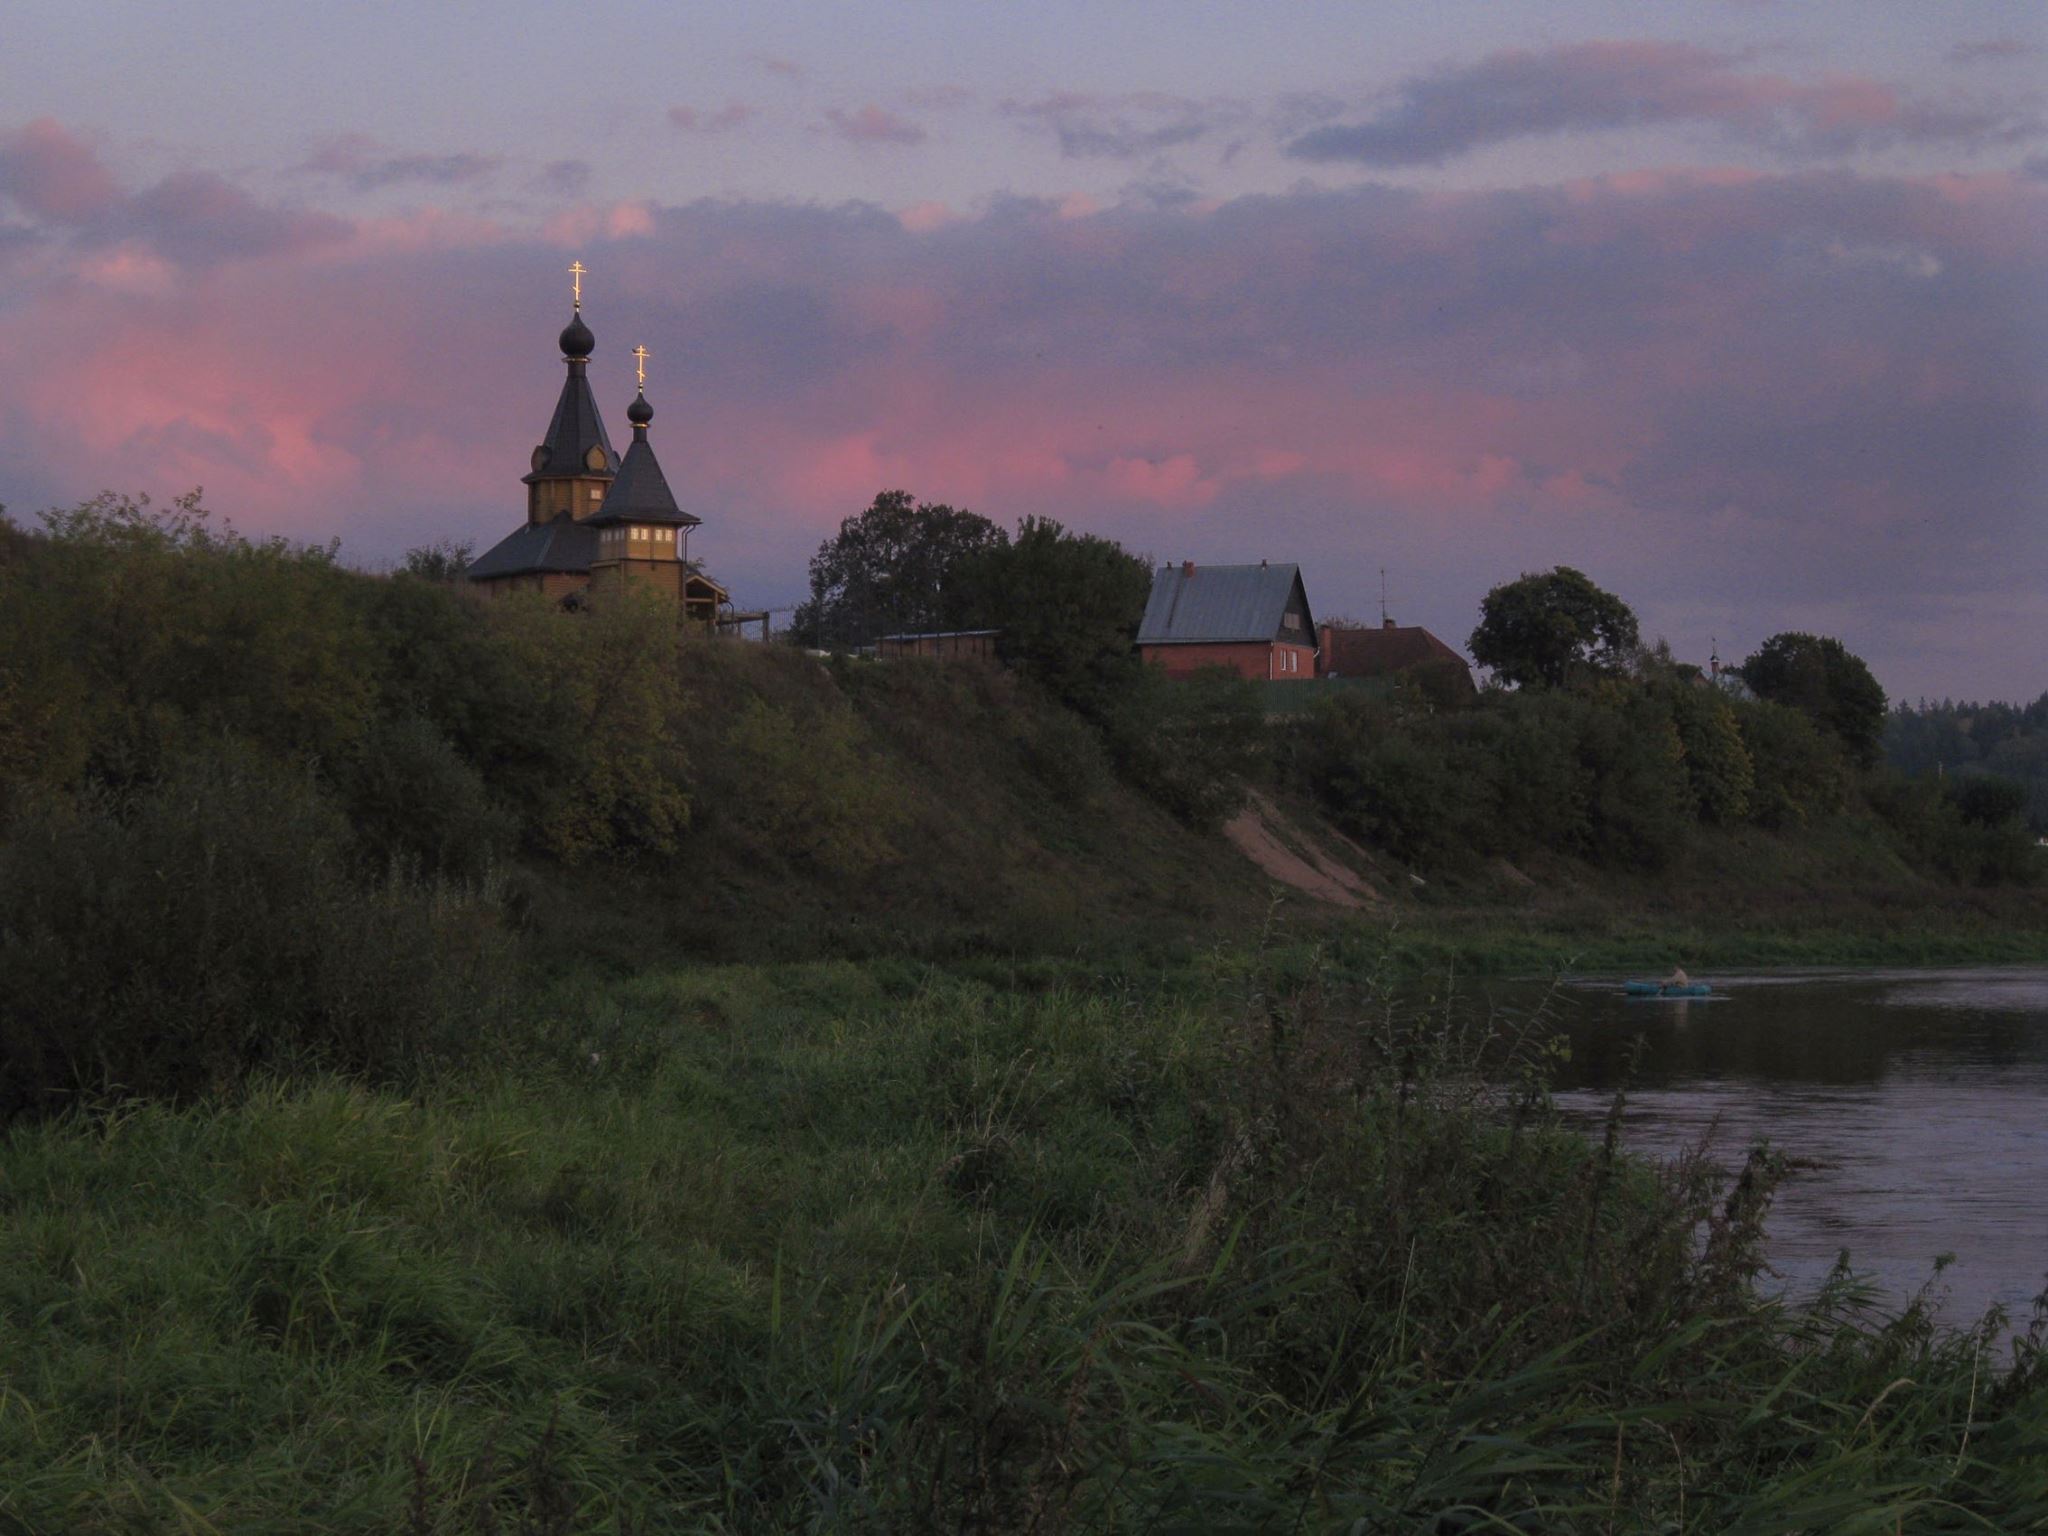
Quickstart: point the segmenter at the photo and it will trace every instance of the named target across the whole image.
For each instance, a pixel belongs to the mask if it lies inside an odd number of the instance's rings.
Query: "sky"
[[[705,520],[691,546],[746,608],[797,602],[818,542],[890,487],[1010,522],[1048,515],[1160,561],[1298,561],[1318,614],[1378,620],[1383,569],[1390,614],[1463,646],[1490,586],[1564,563],[1623,596],[1682,660],[1740,659],[1781,629],[1836,635],[1899,697],[2030,699],[2048,690],[2048,9],[2033,2],[1671,0],[1658,6],[1092,0],[655,3],[6,0],[0,26],[0,500],[17,519],[109,489],[166,498],[192,488],[243,532],[326,543],[372,568],[442,538],[488,546],[523,521],[522,475],[559,391],[571,261],[583,262],[597,400],[622,444],[635,343],[647,346],[654,445],[681,502]]]

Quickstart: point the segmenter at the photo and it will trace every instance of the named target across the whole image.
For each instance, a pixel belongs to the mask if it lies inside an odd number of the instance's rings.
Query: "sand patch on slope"
[[[1274,880],[1330,905],[1354,909],[1385,900],[1360,874],[1325,853],[1262,795],[1252,794],[1243,809],[1225,825],[1224,833],[1231,843]]]

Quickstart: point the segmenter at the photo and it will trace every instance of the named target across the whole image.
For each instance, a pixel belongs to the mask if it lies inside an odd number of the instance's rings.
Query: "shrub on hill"
[[[158,509],[145,500],[104,496],[45,518],[46,534],[16,540],[0,571],[0,811],[11,792],[147,786],[180,756],[227,739],[315,773],[360,824],[372,855],[402,854],[451,871],[476,872],[505,851],[508,827],[528,849],[567,861],[599,854],[673,852],[689,818],[688,777],[678,726],[686,704],[675,666],[674,614],[646,596],[604,603],[573,625],[537,596],[480,605],[446,583],[409,574],[379,579],[339,567],[332,549],[246,540],[212,522],[193,496]]]
[[[1099,719],[1110,756],[1125,780],[1183,823],[1198,829],[1216,829],[1243,804],[1248,786],[1263,776],[1268,736],[1257,686],[1225,670],[1207,670],[1185,681],[1171,682],[1154,669],[1137,668],[1126,678]]]
[[[774,849],[796,862],[842,876],[861,876],[894,854],[888,835],[900,817],[888,775],[876,768],[859,721],[842,702],[802,720],[787,709],[758,698],[748,703],[727,731],[718,760],[730,816],[749,831],[764,849]]]
[[[1580,856],[1611,867],[1662,867],[1682,848],[1696,815],[1681,742],[1667,699],[1612,683],[1587,694],[1538,689],[1492,697],[1476,709],[1449,714],[1404,711],[1395,700],[1345,693],[1324,699],[1295,728],[1284,760],[1339,825],[1411,862],[1443,868],[1489,856],[1519,856],[1541,850]]]
[[[1849,797],[1853,777],[1840,746],[1802,713],[1783,705],[1755,699],[1735,705],[1737,724],[1753,770],[1748,817],[1758,825],[1778,831],[1807,826],[1840,811]]]
[[[118,1095],[202,1095],[259,1070],[314,1064],[392,1080],[459,1053],[500,1015],[511,967],[487,892],[463,890],[395,870],[370,880],[355,876],[346,821],[306,772],[279,768],[243,747],[179,758],[150,786],[48,798],[18,817],[0,851],[0,1116]]]

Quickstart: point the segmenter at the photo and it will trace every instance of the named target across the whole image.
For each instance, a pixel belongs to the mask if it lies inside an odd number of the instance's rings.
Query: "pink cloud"
[[[643,201],[621,201],[603,205],[580,205],[552,215],[543,226],[542,237],[557,246],[575,247],[601,239],[614,240],[642,237],[654,232],[653,205]]]
[[[80,224],[112,207],[119,193],[114,179],[87,143],[50,118],[36,119],[0,141],[0,191],[32,215],[62,224]]]
[[[702,110],[686,105],[671,106],[667,114],[670,124],[685,132],[702,135],[715,135],[737,128],[756,115],[754,107],[737,100],[728,100],[724,106],[714,110]]]
[[[1412,615],[1456,637],[1484,588],[1524,567],[1579,563],[1641,605],[1650,630],[1713,607],[1715,633],[1762,633],[1847,601],[1887,682],[1924,665],[1877,595],[1915,582],[1976,613],[2016,612],[2048,540],[2031,511],[2048,476],[2041,272],[2048,271],[2048,188],[2016,176],[1902,178],[1665,171],[1498,192],[1302,191],[1190,209],[998,200],[977,216],[912,217],[865,206],[589,204],[536,231],[430,209],[309,243],[275,235],[317,212],[266,207],[224,182],[174,182],[102,206],[65,261],[37,262],[0,318],[0,350],[40,360],[35,375],[0,375],[0,499],[21,511],[113,487],[171,493],[193,483],[245,528],[327,537],[372,560],[442,536],[496,539],[520,516],[519,475],[553,405],[568,252],[593,268],[585,311],[599,337],[591,377],[616,433],[632,388],[626,348],[643,338],[657,356],[655,443],[680,498],[707,521],[697,548],[755,601],[788,600],[820,535],[890,485],[1010,520],[1035,512],[1176,556],[1299,559],[1314,568],[1317,605],[1365,610],[1383,562],[1407,573]],[[1985,628],[1982,653],[2010,691],[2039,690],[2037,636]],[[162,201],[225,225],[235,265],[181,258]]]
[[[1103,480],[1116,497],[1163,507],[1201,507],[1213,502],[1223,489],[1216,480],[1205,477],[1192,454],[1177,454],[1162,460],[1134,457],[1119,457],[1111,460],[1103,472]]]
[[[924,142],[928,136],[924,129],[908,117],[870,102],[852,111],[836,108],[828,109],[826,115],[834,135],[849,142],[862,145],[912,146]]]
[[[962,217],[943,202],[928,200],[915,203],[898,211],[896,216],[905,229],[913,233],[928,233]]]
[[[0,142],[0,192],[45,226],[45,232],[74,244],[108,272],[134,274],[143,253],[173,265],[198,267],[333,244],[348,237],[350,224],[326,213],[264,203],[224,178],[202,170],[178,171],[137,192],[124,192],[87,144],[53,121],[42,118]],[[110,247],[127,247],[126,257],[106,255]]]

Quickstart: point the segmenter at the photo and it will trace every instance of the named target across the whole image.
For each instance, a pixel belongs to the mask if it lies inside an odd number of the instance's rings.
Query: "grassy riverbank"
[[[1371,944],[1385,949],[1404,974],[1531,975],[1652,969],[1661,972],[1676,962],[1695,972],[1716,968],[2048,964],[2048,934],[2032,912],[1948,910],[1933,902],[1885,918],[1871,913],[1834,920],[1818,914],[1797,923],[1712,916],[1675,916],[1618,908],[1602,902],[1577,915],[1538,914],[1481,905],[1459,908],[1415,908],[1372,935]]]
[[[186,502],[168,516],[105,498],[0,547],[0,1533],[1309,1530],[2020,1530],[2048,1520],[2047,1389],[2035,1342],[1864,1313],[1844,1285],[1815,1313],[1774,1308],[1751,1288],[1774,1167],[1650,1169],[1552,1119],[1541,1030],[1508,1048],[1444,984],[1473,970],[2035,956],[2048,914],[2001,862],[2013,840],[1941,798],[1842,781],[1828,752],[1753,756],[1765,800],[1702,779],[1658,724],[1699,702],[1670,677],[1441,717],[1395,700],[1271,727],[1224,682],[1176,689],[1112,656],[1120,688],[1089,703],[1003,669],[847,662],[678,635],[664,607],[610,602],[580,616],[341,570],[327,553],[222,537]],[[1347,864],[1359,906],[1319,904],[1266,878],[1298,840]],[[1218,828],[1252,788],[1279,823],[1257,863]]]
[[[889,962],[562,975],[485,1066],[428,1078],[407,1095],[307,1076],[181,1109],[154,1104],[12,1128],[0,1159],[0,1531],[1328,1530],[1755,1530],[2024,1529],[2048,1517],[2048,1387],[2031,1346],[2015,1369],[1990,1334],[1936,1334],[1919,1314],[1875,1321],[1838,1293],[1821,1313],[1784,1312],[1749,1290],[1772,1169],[1760,1161],[1729,1187],[1695,1167],[1661,1175],[1554,1126],[1540,1098],[1541,1041],[1485,1053],[1477,1020],[1309,969],[1284,986],[1257,958],[1222,955],[1166,985],[1034,971],[1001,981]]]

